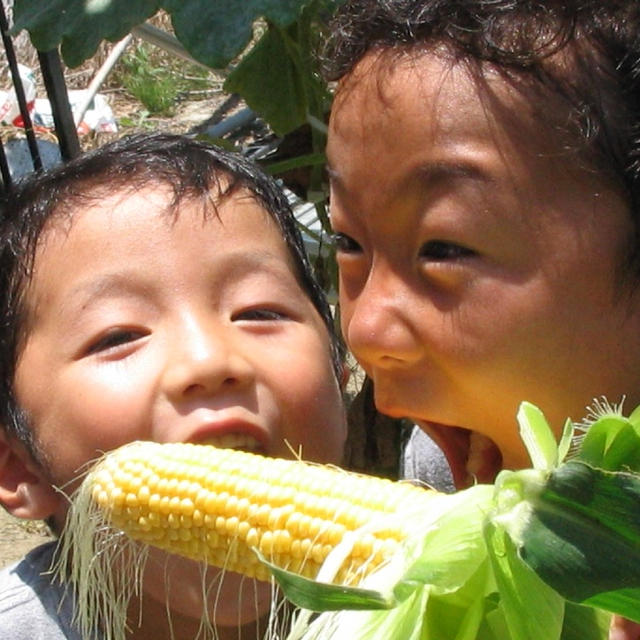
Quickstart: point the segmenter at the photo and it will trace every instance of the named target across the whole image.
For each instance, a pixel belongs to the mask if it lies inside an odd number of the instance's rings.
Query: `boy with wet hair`
[[[325,53],[327,78],[338,82],[330,121],[327,155],[331,186],[331,216],[339,263],[341,318],[345,342],[373,381],[377,408],[392,416],[409,418],[437,442],[449,462],[453,484],[460,489],[478,480],[491,482],[499,469],[529,465],[514,419],[521,400],[538,405],[558,432],[568,416],[579,421],[597,396],[635,408],[640,402],[640,4],[635,0],[562,0],[350,0],[337,12]],[[422,440],[415,436],[406,452],[410,467],[421,454]]]
[[[157,134],[132,136],[106,145],[19,185],[3,205],[0,229],[0,505],[19,518],[46,519],[55,533],[63,531],[69,496],[89,463],[103,453],[135,440],[203,443],[247,449],[271,456],[290,457],[292,450],[318,462],[341,462],[346,427],[341,395],[342,352],[333,332],[329,308],[311,273],[302,241],[286,198],[275,182],[246,159],[185,137]],[[199,564],[156,552],[145,570],[141,597],[131,605],[131,638],[195,638],[203,616],[214,623],[219,638],[262,637],[271,604],[271,585],[216,571],[207,572],[204,586]],[[10,638],[78,638],[72,622],[72,603],[48,573],[55,550],[55,542],[34,549],[23,561],[0,572],[0,629]]]

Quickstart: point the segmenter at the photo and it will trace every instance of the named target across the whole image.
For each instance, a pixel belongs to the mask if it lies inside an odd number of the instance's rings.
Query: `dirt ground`
[[[19,559],[27,552],[34,547],[45,542],[51,538],[46,527],[43,523],[32,521],[23,521],[16,518],[7,513],[4,509],[0,508],[0,568],[1,568]]]

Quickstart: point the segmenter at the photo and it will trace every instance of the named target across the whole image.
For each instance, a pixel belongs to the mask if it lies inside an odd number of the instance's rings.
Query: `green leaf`
[[[295,22],[302,10],[312,0],[215,0],[74,0],[16,0],[14,7],[14,33],[27,28],[35,47],[46,52],[62,44],[62,52],[65,62],[70,66],[76,66],[93,55],[102,38],[116,42],[163,7],[171,16],[176,36],[193,57],[212,68],[223,68],[243,51],[252,39],[254,22],[261,16],[281,27],[286,27]]]
[[[304,81],[299,72],[299,67],[291,55],[283,34],[278,28],[270,27],[266,33],[250,52],[226,79],[224,86],[225,91],[242,95],[249,106],[263,117],[271,126],[277,135],[283,135],[303,124],[306,120],[308,105],[304,85]]]
[[[311,0],[222,0],[164,0],[163,5],[171,15],[176,36],[194,58],[213,68],[224,68],[247,47],[253,35],[253,23],[260,17],[264,17],[278,26],[285,27],[295,22],[302,9]]]
[[[394,607],[397,603],[394,597],[372,590],[334,585],[315,581],[277,567],[258,554],[261,561],[269,568],[288,600],[297,606],[314,611],[356,610],[387,609]]]
[[[484,612],[484,608],[485,600],[482,598],[478,598],[468,606],[465,613],[461,617],[461,623],[457,633],[456,634],[454,640],[475,640],[477,637],[478,629],[481,623]]]
[[[589,606],[583,606],[567,601],[565,604],[565,611],[562,632],[560,638],[562,640],[602,640],[607,637],[611,619],[611,614],[604,611],[597,610]]]
[[[595,607],[614,612],[623,617],[640,623],[640,589],[620,589],[620,590],[602,593],[586,600],[585,603],[591,607]]]
[[[351,611],[329,612],[320,615],[310,626],[309,633],[302,637],[317,640],[436,640],[437,636],[431,635],[425,627],[425,611],[429,610],[427,604],[431,602],[428,588],[417,589],[403,602],[393,609],[376,611]]]
[[[434,502],[433,515],[437,517],[433,526],[423,526],[424,535],[414,542],[415,547],[407,553],[416,559],[409,567],[397,589],[397,596],[403,581],[431,585],[436,593],[455,591],[464,585],[486,559],[487,553],[482,533],[483,524],[493,498],[493,488],[489,485],[477,485],[464,491],[443,497],[439,502],[446,511],[438,512],[438,505]],[[417,529],[422,525],[416,521]]]
[[[528,402],[523,402],[520,406],[517,417],[520,428],[520,434],[530,456],[534,469],[547,470],[553,469],[558,464],[558,447],[553,433],[540,409]]]
[[[94,54],[102,40],[118,41],[130,32],[133,27],[143,22],[156,13],[160,6],[159,0],[15,0],[13,33],[28,29],[33,45],[40,51],[48,51],[61,45],[61,54],[67,65],[71,67],[78,66]]]
[[[640,471],[640,427],[629,419],[615,415],[601,417],[588,428],[580,447],[578,458],[595,467],[612,471],[627,470]]]
[[[320,152],[318,153],[311,153],[298,156],[284,160],[264,164],[263,166],[266,171],[274,176],[294,169],[312,166],[324,166],[326,163],[326,156],[324,152]]]
[[[482,564],[458,590],[438,594],[434,588],[430,587],[430,597],[427,608],[424,613],[424,624],[428,637],[438,640],[444,638],[454,640],[476,640],[484,623],[485,614],[495,609],[494,597],[496,588],[493,580],[489,559],[485,558]]]
[[[500,606],[503,610],[512,640],[556,640],[560,635],[564,613],[564,601],[555,591],[544,583],[519,557],[515,546],[504,529],[489,522],[484,530],[500,598]]]
[[[547,583],[567,599],[580,603],[610,591],[640,588],[640,479],[637,475],[619,472],[614,473],[592,468],[580,461],[570,461],[552,473],[545,488],[534,500],[527,524],[522,533],[521,557]],[[613,598],[610,611],[624,615]],[[640,610],[640,600],[634,605]]]
[[[564,425],[557,452],[557,463],[563,462],[569,450],[570,450],[574,434],[574,427],[573,422],[569,419],[567,419]]]
[[[640,428],[640,405],[634,409],[628,417],[628,419],[636,428]]]
[[[417,590],[398,607],[387,612],[380,611],[369,614],[370,620],[368,625],[359,626],[357,638],[366,639],[376,637],[382,640],[427,640],[423,626],[424,612],[427,608],[430,593],[427,588]],[[352,633],[334,637],[353,638]]]

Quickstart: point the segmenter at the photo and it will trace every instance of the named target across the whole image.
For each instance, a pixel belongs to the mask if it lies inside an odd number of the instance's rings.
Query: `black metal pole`
[[[17,61],[12,41],[8,33],[8,23],[3,3],[0,0],[0,29],[17,99],[34,168],[37,171],[42,169],[42,161],[39,152],[31,118],[29,113],[25,94],[20,75]]]
[[[65,160],[69,160],[79,154],[81,150],[76,127],[70,105],[61,63],[58,51],[54,49],[46,52],[38,52],[39,60],[45,86],[51,107],[62,158]]]
[[[8,163],[2,142],[0,140],[0,174],[2,178],[2,194],[7,193],[10,189],[12,185],[12,179]]]

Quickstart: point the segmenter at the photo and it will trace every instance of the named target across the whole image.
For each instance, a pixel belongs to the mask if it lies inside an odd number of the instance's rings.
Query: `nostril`
[[[204,388],[205,387],[201,384],[192,384],[187,386],[184,390],[184,394],[187,395],[192,395],[201,392]]]
[[[216,385],[212,379],[211,384],[204,382],[193,383],[185,387],[183,392],[185,396],[195,395],[206,392],[208,388],[212,388],[214,385],[220,387],[231,387],[237,385],[239,382],[238,378],[234,377],[225,377]]]

